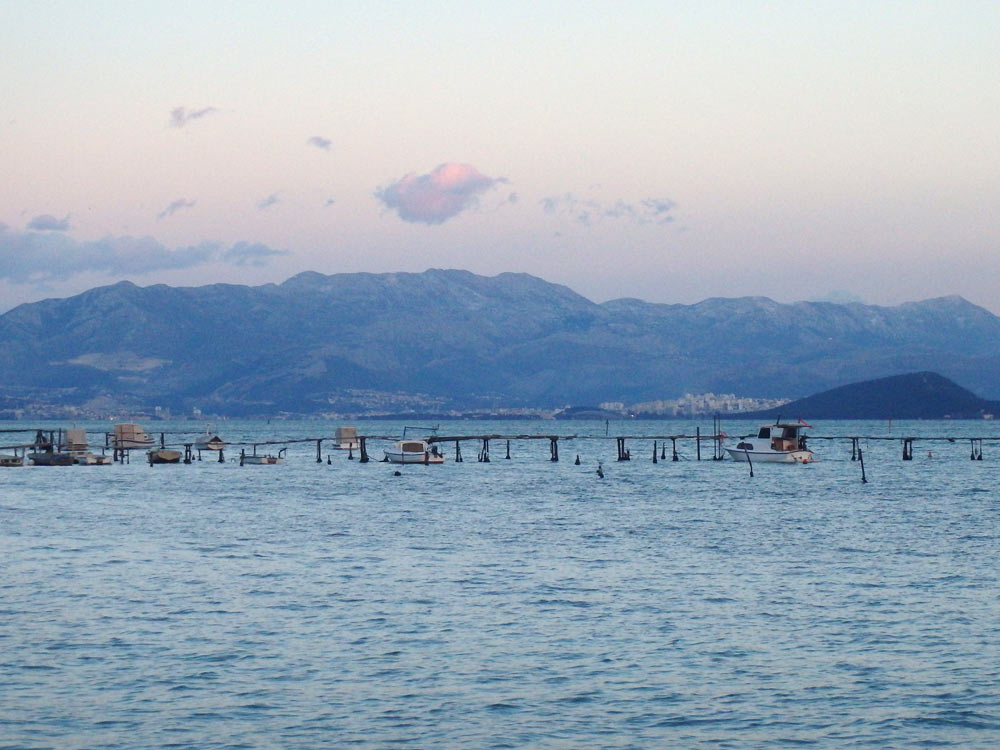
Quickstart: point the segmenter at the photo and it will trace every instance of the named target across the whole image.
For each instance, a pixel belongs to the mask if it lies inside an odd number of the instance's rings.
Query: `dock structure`
[[[454,444],[454,463],[463,463],[462,444],[472,442],[478,446],[477,460],[481,463],[491,463],[491,443],[503,442],[505,449],[503,459],[511,459],[512,446],[519,442],[548,441],[548,462],[559,462],[559,442],[604,443],[614,439],[618,462],[632,461],[632,447],[652,444],[652,462],[691,460],[702,461],[702,443],[708,441],[713,447],[710,461],[724,460],[724,441],[743,439],[739,436],[730,436],[721,430],[721,421],[716,419],[712,434],[703,434],[698,426],[693,434],[629,434],[613,436],[608,434],[506,434],[502,433],[434,435],[423,438],[430,445]],[[984,461],[984,444],[1000,442],[1000,435],[979,436],[959,435],[849,435],[809,435],[809,442],[823,441],[850,445],[850,461],[861,461],[861,481],[867,482],[862,445],[880,441],[900,445],[902,461],[914,461],[915,444],[924,445],[930,458],[934,444],[968,444],[970,461]],[[0,429],[0,443],[8,434],[12,436],[11,444],[0,446],[0,451],[13,451],[13,460],[2,465],[7,466],[23,465],[32,453],[75,450],[80,443],[86,446],[86,433],[80,429],[24,428]],[[260,447],[278,446],[282,455],[291,445],[300,444],[315,444],[315,462],[322,463],[324,443],[338,448],[347,443],[348,459],[353,460],[357,449],[359,463],[369,463],[369,442],[395,442],[399,437],[379,434],[361,435],[354,432],[347,441],[344,435],[329,434],[318,437],[292,437],[262,440],[225,441],[225,447],[255,456]],[[183,464],[192,464],[194,457],[194,431],[154,431],[148,445],[121,447],[112,432],[104,432],[103,452],[113,452],[114,461],[128,465],[132,450],[147,450],[154,447],[183,449]],[[684,457],[678,447],[683,444],[692,445],[694,456]],[[224,452],[218,449],[218,463],[225,462]],[[16,443],[14,435],[27,435]],[[573,464],[580,465],[580,452]],[[326,464],[333,463],[327,455]]]

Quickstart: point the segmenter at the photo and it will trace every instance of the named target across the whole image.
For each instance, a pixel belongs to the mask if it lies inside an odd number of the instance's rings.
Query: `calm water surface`
[[[902,462],[899,442],[863,441],[868,485],[846,442],[813,441],[822,461],[806,466],[754,465],[696,460],[690,440],[677,443],[682,460],[653,462],[651,441],[629,440],[633,461],[617,463],[614,440],[563,440],[558,464],[550,462],[548,441],[520,442],[491,444],[491,463],[476,463],[477,444],[464,444],[465,462],[431,466],[361,465],[338,451],[317,465],[314,443],[292,444],[284,465],[243,467],[229,461],[151,467],[139,461],[108,467],[0,469],[0,748],[309,748],[313,747],[512,748],[997,747],[1000,743],[1000,443],[985,443],[983,461],[969,461],[969,442],[916,444],[913,461]],[[337,424],[327,422],[217,423],[227,440],[330,436]],[[505,423],[442,424],[442,433],[524,432],[605,435],[604,423]],[[893,424],[892,435],[991,436],[990,422]],[[694,422],[610,424],[609,435],[694,433]],[[888,435],[886,423],[816,423],[819,435]],[[402,425],[358,424],[362,434],[398,434]],[[753,428],[733,421],[724,426],[732,435]],[[181,421],[155,428],[201,430]]]

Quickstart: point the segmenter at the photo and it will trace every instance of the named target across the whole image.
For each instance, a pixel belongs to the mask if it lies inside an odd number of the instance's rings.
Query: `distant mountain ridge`
[[[978,419],[988,415],[1000,416],[1000,401],[992,401],[980,398],[968,390],[934,372],[919,372],[854,383],[832,389],[767,410],[737,416],[751,418],[776,418],[782,415],[789,418],[824,419]]]
[[[691,305],[649,303],[629,298],[596,304],[568,288],[525,274],[507,273],[485,278],[466,271],[433,269],[422,273],[299,274],[280,284],[256,286],[217,284],[199,287],[139,286],[125,281],[70,297],[22,305],[0,316],[0,395],[24,403],[40,397],[90,405],[103,398],[235,414],[377,410],[421,411],[492,406],[553,406],[611,401],[634,403],[706,391],[765,397],[795,397],[863,379],[933,369],[986,396],[1000,396],[1000,318],[956,296],[889,307],[821,302],[778,303],[766,298],[713,298]]]

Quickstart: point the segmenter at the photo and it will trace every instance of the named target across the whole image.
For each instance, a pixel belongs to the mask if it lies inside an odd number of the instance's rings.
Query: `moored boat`
[[[154,438],[143,430],[139,425],[132,423],[119,423],[114,425],[113,440],[113,446],[118,450],[148,448],[154,444]]]
[[[10,454],[0,454],[0,467],[18,467],[23,466],[24,462],[22,457]]]
[[[51,450],[28,453],[27,457],[34,466],[68,466],[73,465],[73,457],[71,453]]]
[[[749,436],[742,438],[735,447],[724,448],[736,461],[770,463],[810,463],[818,460],[806,445],[806,438],[802,431],[805,425],[800,423],[779,423],[762,425],[755,437]]]
[[[207,429],[194,443],[195,450],[209,450],[220,451],[225,448],[225,442],[216,434]]]
[[[356,427],[350,426],[338,427],[335,432],[334,441],[334,448],[340,450],[358,450],[360,445],[358,438]]]
[[[156,464],[172,464],[179,463],[182,455],[180,451],[164,448],[148,450],[147,454],[148,460],[151,465]]]
[[[112,457],[107,455],[98,454],[88,451],[72,451],[73,461],[76,465],[112,465]]]
[[[384,450],[386,462],[401,464],[439,464],[444,462],[444,457],[438,450],[436,446],[431,446],[424,440],[403,440],[397,442],[392,450]]]
[[[240,460],[240,465],[275,465],[283,463],[283,457],[271,455],[255,455],[241,455]]]

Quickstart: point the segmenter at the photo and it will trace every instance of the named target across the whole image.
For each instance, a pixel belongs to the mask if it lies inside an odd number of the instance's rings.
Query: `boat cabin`
[[[758,440],[769,440],[771,449],[777,451],[789,451],[805,449],[805,437],[799,434],[803,425],[793,424],[780,424],[766,425],[760,428],[757,436]]]
[[[359,449],[359,441],[356,427],[353,426],[337,427],[335,434],[335,445],[338,450]]]
[[[421,441],[403,441],[399,443],[399,450],[404,453],[418,453],[422,454],[428,450],[426,442]]]

